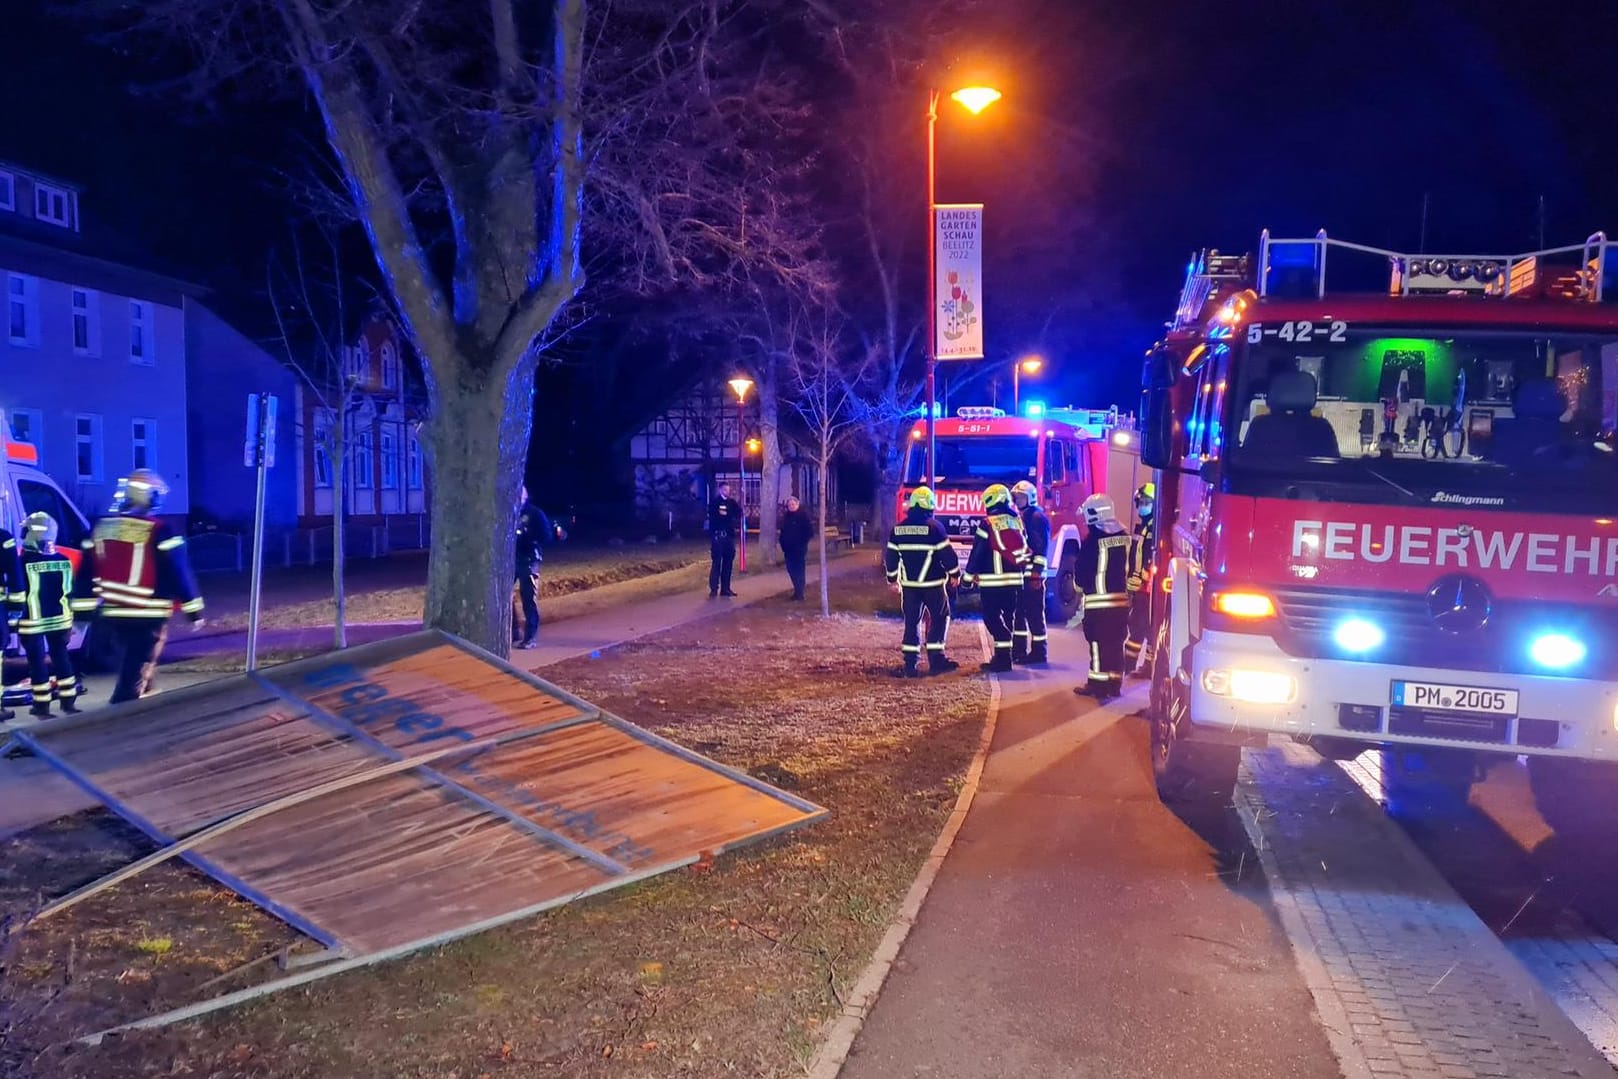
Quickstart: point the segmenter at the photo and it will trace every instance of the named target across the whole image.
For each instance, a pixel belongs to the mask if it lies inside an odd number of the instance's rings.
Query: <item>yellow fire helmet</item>
[[[1136,491],[1135,498],[1136,502],[1155,500],[1155,484],[1151,482],[1147,482]]]
[[[921,486],[914,489],[908,496],[907,505],[912,508],[918,508],[929,511],[936,510],[936,499],[934,493],[929,487]]]
[[[991,506],[1000,505],[1008,505],[1011,501],[1011,493],[1004,484],[993,484],[984,490],[983,499],[983,505],[985,512],[989,511]]]

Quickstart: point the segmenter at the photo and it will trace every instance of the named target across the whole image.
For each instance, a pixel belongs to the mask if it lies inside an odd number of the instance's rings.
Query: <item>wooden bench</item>
[[[852,546],[852,534],[841,532],[837,526],[830,525],[825,528],[825,539],[828,551],[834,551],[840,548],[847,548]]]

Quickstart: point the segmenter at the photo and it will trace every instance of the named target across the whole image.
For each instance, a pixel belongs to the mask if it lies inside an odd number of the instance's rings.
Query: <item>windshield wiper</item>
[[[1413,501],[1422,501],[1414,492],[1406,488],[1379,471],[1367,465],[1362,465],[1363,470],[1373,477],[1398,491]]]

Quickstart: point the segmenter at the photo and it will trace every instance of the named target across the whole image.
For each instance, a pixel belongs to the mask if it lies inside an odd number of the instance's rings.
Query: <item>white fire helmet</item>
[[[1082,509],[1086,526],[1091,528],[1117,523],[1116,507],[1113,499],[1108,494],[1094,494],[1085,499],[1082,505]]]
[[[1021,480],[1011,487],[1014,502],[1019,495],[1023,500],[1022,505],[1028,506],[1037,505],[1037,487],[1031,482],[1027,480]]]

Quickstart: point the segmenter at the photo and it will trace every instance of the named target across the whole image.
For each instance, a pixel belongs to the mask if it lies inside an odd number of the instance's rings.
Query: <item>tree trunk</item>
[[[337,649],[346,648],[346,608],[344,528],[346,516],[345,493],[346,450],[348,443],[347,420],[347,404],[346,399],[336,411],[330,454],[333,473],[333,560],[332,571],[334,610],[333,645]]]
[[[826,534],[827,522],[827,507],[828,499],[826,494],[829,468],[829,453],[823,443],[822,450],[817,459],[819,493],[819,517],[818,542],[821,612],[823,617],[829,617],[829,566]]]
[[[777,540],[780,505],[782,501],[779,478],[781,459],[779,428],[779,399],[776,390],[776,379],[772,376],[760,379],[760,435],[762,444],[761,461],[759,558],[765,565],[776,565],[780,553]]]
[[[878,534],[884,536],[889,534],[897,520],[896,503],[903,473],[900,453],[896,452],[894,441],[888,440],[876,445],[874,469],[876,473],[874,517],[878,526]]]
[[[491,377],[491,364],[474,365],[465,354],[441,359],[439,370],[453,366],[460,374],[455,387],[432,386],[433,409],[428,431],[433,481],[431,515],[434,540],[430,550],[424,624],[461,637],[502,657],[509,656],[514,582],[514,536],[518,496],[531,425],[535,361],[531,356],[516,364],[508,377]]]

